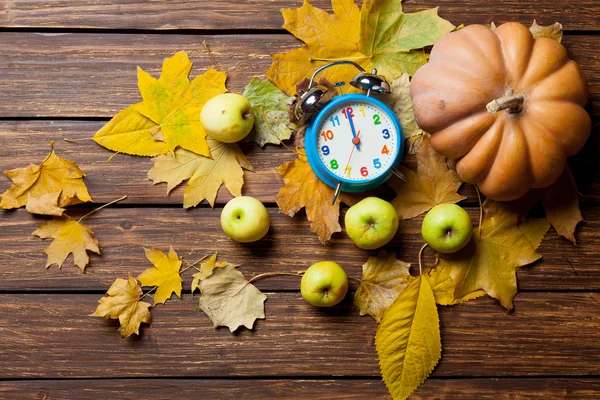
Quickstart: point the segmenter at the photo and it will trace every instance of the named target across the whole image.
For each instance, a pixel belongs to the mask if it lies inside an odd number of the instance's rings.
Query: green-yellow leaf
[[[426,379],[436,366],[441,356],[441,340],[438,314],[434,295],[428,281],[420,276],[413,279],[383,316],[376,333],[375,341],[382,377],[394,400],[405,399],[417,389]]]
[[[403,14],[400,0],[387,1],[375,0],[365,2],[360,11],[354,0],[332,0],[333,15],[313,6],[306,0],[299,9],[282,9],[284,23],[283,27],[305,43],[305,47],[293,49],[285,53],[272,55],[273,62],[266,76],[286,93],[296,94],[296,83],[309,76],[319,67],[334,60],[351,60],[356,62],[369,72],[373,68],[390,80],[394,79],[404,72],[411,74],[427,62],[427,57],[422,48],[432,44],[439,38],[453,29],[453,25],[437,16],[437,9],[431,9],[412,14]],[[355,67],[341,65],[323,72],[322,76],[331,82],[349,81],[356,73]],[[354,90],[347,85],[342,91]]]
[[[257,78],[253,78],[244,90],[243,95],[249,101],[253,108],[255,119],[254,127],[251,133],[247,136],[246,140],[255,142],[261,147],[268,143],[277,144],[281,144],[282,140],[289,139],[292,131],[288,126],[289,122],[288,111],[289,105],[293,102],[293,98],[280,91],[278,87],[268,80],[260,82]]]
[[[127,280],[118,278],[113,283],[107,292],[107,296],[103,297],[99,300],[99,304],[92,316],[104,317],[106,319],[118,319],[120,323],[119,331],[122,338],[126,338],[133,334],[139,334],[139,329],[142,322],[147,323],[151,323],[151,314],[149,310],[151,304],[140,300],[143,292],[137,281],[133,277],[129,276]]]
[[[86,250],[100,254],[97,240],[91,230],[85,225],[64,214],[62,217],[41,223],[38,228],[33,234],[43,239],[50,238],[54,239],[52,243],[43,251],[48,257],[46,268],[54,264],[61,268],[69,254],[73,254],[75,264],[84,272],[89,260]]]
[[[549,228],[549,223],[543,219],[532,219],[518,225],[519,213],[511,209],[508,204],[486,200],[483,205],[484,217],[481,228],[481,234],[478,228],[474,229],[472,243],[458,252],[451,255],[441,255],[437,268],[446,269],[455,284],[454,299],[460,299],[479,290],[483,290],[489,295],[499,300],[502,305],[509,310],[513,307],[512,300],[517,291],[517,285],[516,272],[519,267],[532,263],[541,257],[535,250]]]
[[[200,264],[199,271],[193,275],[193,280],[191,286],[191,292],[193,293],[195,290],[200,288],[199,283],[203,280],[211,276],[216,268],[223,268],[229,265],[236,267],[238,265],[230,264],[224,261],[217,261],[217,253],[215,253],[206,261]]]
[[[360,308],[360,316],[371,315],[378,323],[385,312],[395,300],[412,278],[409,272],[410,264],[404,262],[396,259],[395,254],[387,254],[383,251],[376,257],[370,257],[362,267],[363,272],[362,278],[354,296],[354,304]]]
[[[168,154],[162,155],[153,159],[154,165],[148,172],[148,177],[156,184],[162,182],[167,182],[167,193],[185,180],[189,179],[183,193],[184,197],[183,204],[186,208],[195,206],[205,199],[213,207],[218,192],[222,183],[234,197],[242,196],[241,192],[244,181],[242,168],[253,171],[251,164],[235,143],[224,143],[208,138],[207,140],[212,154],[212,158],[205,157],[183,149],[177,149],[174,155]]]
[[[562,41],[563,31],[563,26],[559,22],[555,22],[555,23],[549,26],[543,26],[538,24],[536,20],[534,20],[530,28],[530,30],[534,38],[545,37],[558,41],[559,43]]]
[[[199,301],[199,307],[211,320],[214,326],[227,326],[232,333],[242,325],[251,330],[256,319],[265,319],[264,304],[267,298],[263,293],[245,279],[244,275],[231,264],[225,267],[216,269],[208,278],[201,280],[199,286],[201,293]]]
[[[159,126],[153,121],[139,112],[138,109],[141,103],[137,103],[128,107],[121,111],[116,115],[94,135],[94,141],[104,147],[115,152],[141,156],[155,156],[169,152],[169,148],[165,142],[155,140],[154,134],[160,130]]]
[[[478,290],[468,294],[461,298],[455,298],[456,285],[450,275],[450,269],[446,268],[442,265],[438,265],[438,266],[430,268],[423,273],[423,276],[428,280],[433,292],[437,304],[446,306],[459,304],[486,295],[485,291],[481,290]]]
[[[467,198],[458,194],[457,192],[462,183],[455,170],[449,169],[446,163],[446,158],[436,153],[431,146],[429,137],[423,137],[417,155],[418,168],[416,173],[409,169],[402,167],[400,169],[409,181],[389,180],[397,195],[391,202],[397,210],[400,219],[406,219],[413,218],[429,210],[436,205],[444,203],[455,203]]]
[[[164,304],[174,293],[179,297],[181,297],[182,284],[183,280],[180,275],[180,270],[182,262],[171,246],[168,255],[157,249],[144,249],[148,260],[154,265],[154,268],[149,268],[142,272],[137,278],[141,282],[142,286],[158,286],[154,295],[154,300],[155,304]]]
[[[58,213],[57,209],[83,202],[90,202],[92,199],[83,180],[85,175],[75,162],[58,157],[53,149],[54,142],[51,142],[51,153],[38,165],[31,164],[26,167],[4,171],[5,175],[12,181],[12,185],[1,195],[0,208],[7,209],[17,208],[27,204],[29,200],[35,199],[35,204],[30,204],[29,208],[33,207],[36,213],[43,213],[45,208],[51,216]],[[51,195],[59,191],[58,196]]]

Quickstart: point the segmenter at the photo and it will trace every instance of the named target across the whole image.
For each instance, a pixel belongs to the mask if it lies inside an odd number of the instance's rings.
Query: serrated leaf
[[[86,250],[100,254],[97,240],[91,230],[85,225],[64,214],[62,217],[53,219],[40,224],[33,234],[43,239],[50,238],[54,239],[52,243],[43,251],[48,257],[46,268],[54,264],[61,268],[69,254],[73,254],[75,264],[84,272],[89,260]]]
[[[282,9],[284,21],[283,27],[305,43],[305,47],[293,49],[285,53],[272,55],[273,62],[266,76],[287,94],[296,94],[295,84],[304,78],[308,78],[319,67],[334,60],[353,60],[369,71],[373,68],[390,80],[395,78],[406,72],[412,75],[419,67],[427,62],[427,55],[420,49],[435,42],[439,38],[453,29],[452,24],[438,17],[436,8],[411,14],[403,14],[400,0],[389,1],[377,0],[365,2],[361,11],[353,0],[332,0],[333,15],[313,6],[306,0],[299,9]],[[324,70],[321,76],[332,82],[349,81],[356,73],[356,68],[346,65]],[[348,84],[342,91],[355,91]]]
[[[563,26],[558,21],[553,24],[548,26],[543,26],[538,24],[536,20],[534,20],[530,28],[530,30],[534,38],[544,37],[552,39],[558,41],[559,43],[562,41],[563,31]]]
[[[232,265],[227,265],[226,267],[217,269],[208,278],[201,280],[199,286],[201,293],[199,301],[199,308],[212,320],[214,327],[227,326],[232,333],[242,325],[251,330],[256,319],[265,319],[264,304],[267,298],[263,293],[245,279],[244,275]]]
[[[95,134],[93,138],[96,143],[110,150],[120,153],[142,156],[155,156],[169,152],[169,148],[165,142],[155,140],[154,134],[160,130],[158,124],[139,112],[138,109],[141,103],[137,103],[128,107],[121,111],[116,115]]]
[[[386,100],[399,119],[405,138],[414,142],[416,136],[422,135],[423,132],[416,122],[412,100],[410,96],[410,79],[409,74],[405,73],[395,79],[390,83],[391,89],[391,93]]]
[[[31,193],[27,193],[26,211],[30,213],[35,214],[57,216],[62,216],[66,208],[57,207],[58,202],[62,189],[55,192],[51,192],[45,193],[36,198],[32,197]]]
[[[151,304],[141,301],[142,290],[138,283],[133,277],[129,276],[127,280],[118,278],[112,284],[107,293],[108,296],[102,297],[99,301],[99,305],[92,316],[104,317],[106,319],[118,319],[120,323],[119,331],[122,338],[126,338],[135,333],[139,335],[139,329],[142,322],[147,323],[151,323],[151,315],[149,310]]]
[[[440,255],[440,260],[437,268],[448,269],[450,276],[456,285],[454,297],[459,299],[481,289],[491,296],[499,300],[502,305],[509,310],[513,307],[512,300],[517,291],[516,271],[520,267],[531,263],[542,257],[535,251],[550,226],[544,219],[533,219],[518,225],[519,212],[511,209],[510,204],[495,202],[486,199],[483,205],[484,218],[481,227],[481,231],[476,227],[473,232],[473,240],[468,246],[456,253],[449,255]]]
[[[412,278],[409,272],[410,264],[397,260],[395,254],[387,254],[383,251],[376,257],[370,257],[362,267],[362,278],[354,296],[354,304],[359,307],[361,316],[370,315],[379,323],[383,315],[410,281]]]
[[[429,137],[423,137],[417,155],[418,168],[416,173],[409,169],[400,166],[401,171],[409,181],[392,180],[388,181],[395,191],[397,195],[391,202],[397,210],[400,219],[408,219],[413,218],[429,210],[436,205],[444,203],[456,203],[466,198],[457,193],[462,183],[455,170],[449,169],[446,163],[446,158],[436,153],[431,146]]]
[[[200,280],[201,281],[211,276],[216,268],[223,268],[230,265],[237,267],[237,265],[228,263],[224,261],[217,262],[217,253],[215,253],[205,262],[201,263],[200,266],[199,271],[193,275],[193,280],[191,286],[191,290],[192,294],[196,289],[199,289]]]
[[[298,159],[275,168],[283,179],[284,183],[276,197],[276,201],[282,213],[292,217],[303,208],[305,208],[308,221],[310,222],[310,229],[317,234],[321,243],[325,244],[331,237],[333,233],[342,231],[339,222],[339,214],[340,200],[338,199],[334,205],[331,204],[334,194],[334,190],[321,181],[315,174],[308,163],[304,149],[297,149]]]
[[[268,143],[279,145],[282,141],[290,138],[292,131],[289,127],[288,109],[294,98],[286,95],[274,84],[268,80],[260,81],[257,78],[253,78],[243,91],[242,95],[249,101],[253,108],[255,119],[254,127],[252,131],[246,138],[247,141],[253,141],[262,147]]]
[[[546,219],[553,225],[558,234],[566,238],[576,245],[575,232],[577,226],[579,222],[584,221],[579,208],[579,203],[577,187],[569,167],[567,166],[557,181],[549,187],[543,190],[542,201],[546,214]]]
[[[197,205],[206,199],[213,208],[218,191],[223,183],[233,196],[237,197],[242,195],[241,191],[244,181],[242,168],[253,171],[251,164],[235,143],[222,143],[208,137],[207,141],[210,147],[213,158],[208,158],[180,148],[176,150],[174,155],[168,154],[162,155],[153,159],[154,164],[148,173],[148,178],[155,183],[167,182],[167,193],[185,180],[189,179],[183,193],[184,197],[183,202],[184,207],[189,208]]]
[[[85,175],[77,165],[72,161],[60,158],[56,154],[53,147],[53,142],[51,142],[51,152],[40,165],[31,164],[27,167],[4,171],[4,174],[14,183],[1,195],[0,208],[8,209],[17,208],[27,204],[28,199],[37,199],[34,207],[40,213],[45,208],[53,210],[71,205],[92,201],[83,179]],[[60,192],[57,198],[48,193]]]
[[[419,387],[433,370],[441,356],[441,341],[438,314],[433,292],[427,280],[420,276],[412,280],[409,284],[383,316],[376,333],[375,341],[382,377],[389,391],[394,399],[405,399]]]
[[[146,258],[155,266],[153,268],[149,268],[142,272],[137,278],[143,286],[158,286],[154,295],[154,300],[155,304],[163,304],[170,299],[174,292],[181,299],[182,284],[183,280],[180,275],[180,270],[182,262],[171,246],[168,255],[158,249],[145,249]]]

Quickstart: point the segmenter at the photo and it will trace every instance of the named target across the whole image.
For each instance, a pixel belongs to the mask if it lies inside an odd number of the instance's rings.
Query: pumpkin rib
[[[497,114],[492,114],[485,111],[480,111],[460,120],[441,130],[432,134],[431,140],[432,146],[449,158],[456,159],[460,158],[469,152],[492,126],[497,118]]]
[[[533,180],[531,184],[533,188],[543,188],[552,184],[561,174],[566,164],[566,157],[562,148],[556,141],[553,134],[544,127],[537,123],[536,119],[528,118],[523,118],[521,121],[521,126],[525,134],[530,154],[529,160],[530,164],[530,170]],[[544,157],[533,157],[532,154],[544,154]]]
[[[583,107],[587,103],[588,99],[587,86],[583,75],[577,63],[569,59],[561,68],[555,71],[541,82],[536,85],[530,92],[530,101],[547,101],[554,100],[565,101],[570,101]]]
[[[524,75],[528,67],[534,44],[534,40],[529,30],[522,25],[517,23],[507,23],[500,26],[494,31],[500,43],[506,71],[506,75],[504,84],[506,89],[510,88],[514,88]]]
[[[561,44],[553,40],[546,38],[537,38],[531,52],[527,69],[519,81],[515,85],[515,91],[520,92],[527,92],[529,87],[533,87],[549,77],[563,67],[569,60],[566,50]]]

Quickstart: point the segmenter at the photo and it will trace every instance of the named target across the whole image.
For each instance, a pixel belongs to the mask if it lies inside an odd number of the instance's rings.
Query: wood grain
[[[321,309],[308,305],[298,293],[267,293],[266,320],[257,321],[253,331],[243,330],[233,335],[226,329],[215,329],[210,321],[196,309],[197,299],[188,295],[153,309],[153,320],[140,337],[122,340],[118,336],[116,322],[90,316],[96,306],[99,295],[32,294],[0,295],[0,340],[4,348],[0,355],[0,379],[28,378],[191,377],[218,377],[229,378],[245,376],[315,377],[338,376],[378,377],[379,369],[373,339],[377,323],[369,317],[361,317],[348,300],[334,309]],[[494,300],[483,298],[458,306],[440,308],[443,354],[434,376],[472,377],[579,376],[600,374],[600,344],[596,335],[600,327],[600,293],[520,293],[516,300],[516,311],[508,316]]]
[[[76,5],[67,0],[54,0],[50,2],[41,0],[1,0],[0,5],[0,27],[58,28],[149,29],[167,30],[184,29],[281,29],[283,21],[280,12],[280,8],[297,8],[303,3],[298,0],[255,0],[238,3],[226,0],[206,0],[201,2],[190,0],[160,0],[156,1],[130,0],[116,2],[109,0],[79,0]],[[534,18],[540,23],[549,24],[560,20],[568,30],[597,30],[600,5],[595,0],[569,1],[536,0],[530,1],[504,0],[491,3],[474,0],[461,1],[451,0],[406,0],[402,6],[407,13],[440,6],[440,15],[456,24],[464,24],[515,21],[530,24]],[[313,5],[327,10],[331,9],[331,0],[311,0]]]
[[[293,218],[278,213],[277,209],[270,207],[271,231],[262,241],[250,244],[239,244],[226,237],[222,231],[219,220],[220,211],[203,208],[187,211],[177,208],[149,208],[107,208],[90,217],[86,223],[99,239],[102,256],[93,254],[86,273],[82,274],[69,257],[61,270],[55,266],[45,269],[46,255],[41,252],[51,243],[30,235],[43,219],[34,217],[22,210],[0,214],[0,248],[2,252],[2,267],[0,271],[0,291],[5,290],[94,290],[100,293],[106,291],[114,279],[129,274],[136,276],[152,265],[145,259],[143,247],[155,247],[167,252],[170,245],[188,262],[192,262],[207,254],[217,251],[223,260],[239,264],[246,275],[277,271],[292,272],[304,270],[314,262],[325,260],[336,261],[345,268],[350,276],[359,279],[362,275],[362,265],[371,254],[376,255],[378,251],[369,252],[357,249],[344,233],[335,234],[331,244],[324,246],[320,244],[315,234],[309,230],[309,225],[304,214]],[[543,259],[532,266],[523,268],[519,272],[519,290],[600,290],[600,258],[597,244],[600,239],[600,219],[596,208],[583,209],[587,222],[579,228],[577,248],[551,230],[539,249]],[[423,243],[420,232],[421,217],[402,222],[395,238],[385,249],[396,253],[398,258],[414,264],[416,270],[418,252]],[[264,290],[299,290],[299,277],[279,277],[258,281],[257,285]],[[425,265],[433,264],[433,252],[426,251]],[[185,288],[189,289],[192,271],[185,273]],[[478,209],[469,208],[473,220],[477,221]],[[72,214],[76,217],[84,214],[84,208]]]
[[[213,400],[246,399],[274,399],[303,400],[310,398],[315,400],[354,399],[388,400],[391,398],[381,380],[376,378],[368,379],[251,379],[157,379],[53,380],[18,381],[0,381],[0,397],[42,400],[45,395],[47,400],[62,399],[94,400],[101,399],[129,399],[162,400],[172,397],[175,392],[178,400],[205,398]],[[524,378],[456,379],[430,378],[421,386],[411,399],[428,399],[495,400],[501,392],[507,398],[516,399],[533,397],[546,400],[589,399],[600,397],[600,380],[591,378]]]
[[[111,162],[106,162],[112,153],[89,139],[105,123],[98,121],[0,121],[0,170],[4,171],[33,163],[38,164],[45,158],[49,151],[49,142],[55,139],[55,148],[59,156],[75,161],[87,175],[85,181],[95,202],[106,203],[127,194],[128,199],[121,204],[174,204],[182,205],[184,183],[167,195],[166,184],[153,185],[146,175],[153,164],[149,158],[121,155],[116,156]],[[273,204],[283,182],[274,168],[295,159],[296,155],[285,148],[269,145],[262,149],[251,143],[241,143],[242,148],[254,167],[255,172],[246,172],[243,194],[255,197],[264,202]],[[584,149],[570,160],[583,204],[600,204],[600,125],[598,125]],[[464,184],[459,192],[467,197],[463,204],[478,205],[477,195],[472,185]],[[226,189],[222,188],[217,199],[217,204],[224,204],[232,198]],[[415,156],[406,156],[402,161],[408,168],[417,169]],[[10,180],[0,173],[0,194],[10,186]],[[393,195],[393,190],[380,189],[381,194]],[[63,138],[81,140],[75,143],[64,143]]]
[[[232,90],[241,91],[253,76],[262,76],[271,64],[270,54],[284,51],[300,46],[299,42],[291,35],[183,35],[87,33],[64,34],[60,33],[38,33],[0,32],[0,46],[2,78],[0,82],[0,117],[111,117],[125,107],[140,100],[137,84],[136,66],[140,66],[155,76],[159,74],[163,59],[181,50],[186,50],[195,64],[191,74],[195,76],[212,65],[201,43],[206,40],[218,63],[230,75],[229,86]],[[590,87],[590,111],[595,115],[600,114],[600,75],[596,73],[600,68],[600,60],[596,51],[600,46],[600,36],[578,35],[565,37],[563,42],[573,58],[579,62],[585,73]]]

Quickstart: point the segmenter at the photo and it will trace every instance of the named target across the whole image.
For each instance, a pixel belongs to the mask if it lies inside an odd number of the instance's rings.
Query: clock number
[[[364,109],[363,107],[360,107],[359,110],[363,118],[364,116],[365,118],[365,114]]]
[[[325,141],[330,140],[332,140],[334,137],[334,133],[330,130],[326,130],[328,131],[323,131],[321,134],[323,137]]]
[[[391,135],[390,134],[390,133],[388,129],[384,129],[382,130],[383,138],[385,139],[389,139]]]
[[[369,173],[366,166],[363,166],[360,170],[361,175],[364,177],[368,176],[369,174]]]
[[[330,162],[330,166],[332,170],[335,170],[339,168],[339,166],[337,160],[333,159]]]
[[[375,114],[373,115],[374,125],[378,125],[381,124],[380,118],[379,114]]]
[[[349,178],[350,176],[351,171],[351,167],[349,165],[347,168],[346,166],[344,170],[345,172],[347,177]]]
[[[348,114],[347,116],[348,112],[353,119],[354,116],[352,107],[347,107],[342,110],[342,112],[345,118],[348,119]]]
[[[337,122],[338,127],[340,124],[339,117],[337,116],[331,116],[330,119],[329,119],[332,124],[333,127],[335,127]]]
[[[330,150],[328,146],[326,145],[325,145],[321,147],[322,154],[326,156],[330,154]]]
[[[379,169],[380,169],[382,165],[379,159],[380,158],[376,158],[372,160],[374,161],[373,162],[374,168]]]
[[[387,154],[385,155],[389,154],[389,149],[388,151],[387,145],[384,145],[381,151],[381,154]]]

